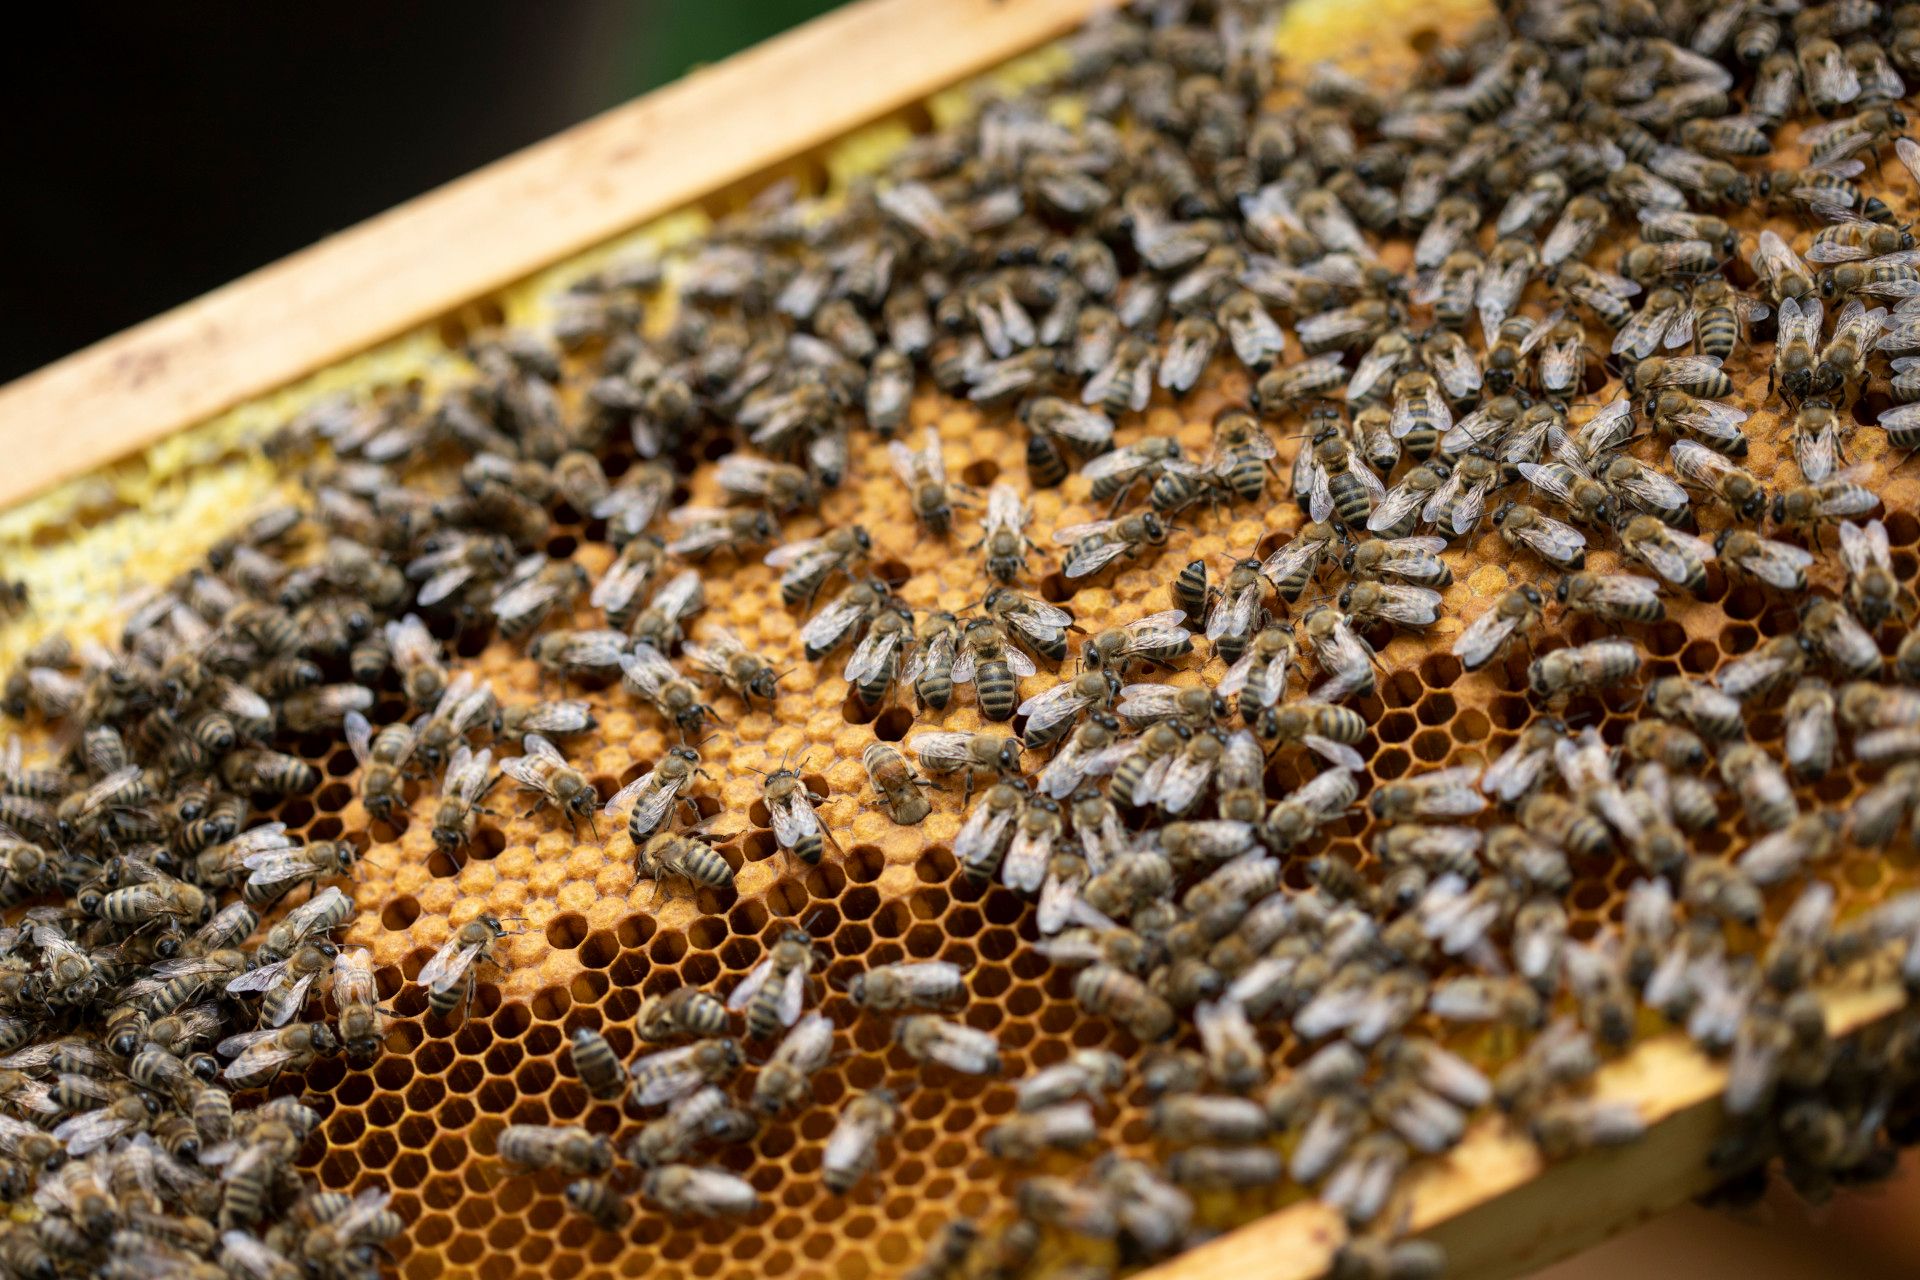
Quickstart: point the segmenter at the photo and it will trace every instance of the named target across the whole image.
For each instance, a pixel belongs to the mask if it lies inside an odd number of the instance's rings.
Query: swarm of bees
[[[676,265],[671,322],[642,327],[666,273],[638,262],[578,281],[551,336],[484,332],[467,345],[472,378],[431,401],[411,386],[324,402],[275,434],[269,451],[304,470],[311,501],[262,512],[130,612],[115,647],[46,640],[9,673],[0,706],[55,747],[34,764],[16,743],[0,763],[0,1182],[39,1216],[0,1223],[0,1267],[25,1274],[371,1275],[402,1225],[383,1192],[318,1192],[291,1170],[325,1099],[230,1100],[332,1055],[371,1061],[392,1024],[369,953],[340,943],[363,833],[303,842],[260,809],[321,785],[304,743],[344,738],[367,818],[390,826],[425,796],[437,857],[464,858],[487,815],[514,811],[629,851],[656,896],[732,889],[741,815],[701,816],[705,742],[781,699],[782,661],[827,664],[862,722],[903,707],[911,725],[862,749],[874,804],[909,827],[957,790],[956,874],[1033,902],[1020,928],[1084,1013],[1136,1045],[1073,1051],[1013,1083],[1015,1110],[982,1138],[994,1160],[1034,1166],[994,1223],[954,1220],[926,1247],[915,1280],[1034,1274],[1070,1239],[1125,1268],[1171,1256],[1206,1233],[1197,1197],[1288,1184],[1319,1195],[1350,1228],[1332,1275],[1416,1279],[1445,1265],[1433,1245],[1405,1238],[1405,1172],[1497,1113],[1555,1159],[1638,1137],[1640,1114],[1588,1084],[1654,1018],[1727,1061],[1734,1131],[1714,1157],[1730,1200],[1754,1194],[1775,1166],[1809,1198],[1889,1172],[1920,1077],[1908,1023],[1849,1048],[1830,1040],[1817,989],[1844,974],[1920,975],[1920,892],[1842,921],[1821,870],[1843,852],[1920,839],[1920,644],[1878,492],[1894,451],[1920,449],[1920,251],[1893,211],[1915,204],[1920,146],[1905,137],[1904,74],[1920,74],[1920,15],[1862,0],[1798,9],[1513,1],[1388,90],[1322,65],[1280,87],[1267,0],[1141,1],[1073,36],[1065,78],[911,143],[877,179],[814,207],[779,187],[719,224]],[[765,1192],[714,1158],[806,1106],[840,1039],[814,938],[789,922],[732,989],[648,996],[626,1061],[599,1030],[574,1032],[570,1066],[589,1096],[646,1118],[617,1141],[591,1125],[507,1125],[493,1152],[507,1171],[560,1173],[570,1207],[616,1232],[643,1206],[676,1219],[754,1215]],[[998,1040],[967,1021],[964,969],[930,959],[866,966],[844,982],[845,1002],[912,1071],[841,1100],[817,1164],[831,1194],[852,1195],[885,1163],[910,1090],[1003,1071]],[[1531,701],[1489,759],[1369,778],[1383,676],[1442,636],[1459,667]],[[864,464],[896,477],[919,536],[977,558],[980,588],[964,608],[921,609],[879,563],[901,531],[822,520],[822,504]],[[1025,430],[1026,483],[950,481],[948,441],[914,409],[920,376]],[[1731,583],[1787,620],[1705,680],[1681,672],[1649,639]],[[459,923],[416,976],[430,1023],[460,1018],[521,922],[483,914]],[[567,752],[614,697],[636,706],[675,743],[608,797]],[[804,866],[839,854],[806,761],[783,760],[757,784],[775,845]],[[795,653],[762,654],[704,613],[737,567],[758,563],[797,618]],[[1577,937],[1564,900],[1578,866],[1605,859],[1633,877],[1620,925]],[[1167,600],[1083,631],[1068,597],[1138,567],[1163,572]],[[476,637],[507,646],[540,674],[541,698],[507,702],[452,654]],[[1142,411],[1220,382],[1231,402],[1183,439],[1146,431]],[[1255,517],[1268,537],[1217,562],[1177,554],[1195,525]],[[1114,1100],[1137,1082],[1151,1099],[1152,1160],[1106,1142]],[[1505,563],[1509,586],[1448,616],[1460,551]],[[602,528],[613,558],[597,575],[548,541],[557,522]],[[1478,1065],[1445,1044],[1476,1025],[1510,1032],[1511,1058]],[[1844,810],[1816,798],[1812,783],[1858,766],[1869,784]],[[1033,496],[1051,489],[1069,511],[1042,531]],[[1332,847],[1370,820],[1364,863]]]

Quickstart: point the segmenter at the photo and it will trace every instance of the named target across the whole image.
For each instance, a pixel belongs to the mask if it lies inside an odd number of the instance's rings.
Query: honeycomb
[[[547,813],[518,817],[521,799],[502,786],[464,856],[439,854],[430,836],[433,798],[412,783],[409,812],[391,825],[370,820],[357,797],[354,759],[344,746],[318,737],[300,746],[325,775],[315,795],[287,800],[272,815],[309,840],[349,837],[367,846],[352,888],[361,914],[345,941],[371,948],[395,1022],[383,1057],[366,1071],[334,1058],[276,1082],[271,1092],[324,1094],[330,1111],[301,1161],[326,1188],[390,1187],[410,1230],[394,1247],[402,1276],[628,1275],[660,1280],[897,1274],[954,1215],[989,1215],[1010,1192],[1017,1171],[982,1154],[979,1134],[1014,1110],[1011,1080],[1089,1046],[1138,1056],[1126,1032],[1078,1010],[1070,978],[1036,954],[1030,905],[1006,889],[957,876],[950,848],[963,814],[957,787],[931,792],[935,812],[919,827],[896,827],[869,790],[859,755],[872,738],[901,742],[915,725],[971,730],[980,724],[969,696],[938,716],[912,712],[901,697],[871,713],[850,696],[836,657],[808,664],[794,635],[805,616],[782,606],[772,570],[752,561],[730,565],[697,626],[723,622],[786,671],[776,706],[749,711],[725,697],[695,802],[741,832],[722,848],[738,874],[735,890],[690,892],[635,880],[624,830],[573,834]],[[624,1058],[638,1051],[631,1023],[643,998],[684,985],[728,989],[792,923],[803,922],[832,957],[815,995],[835,1024],[836,1060],[814,1079],[814,1105],[716,1157],[755,1186],[767,1205],[744,1225],[678,1223],[642,1210],[622,1233],[604,1233],[564,1206],[560,1174],[509,1175],[493,1151],[505,1124],[577,1123],[623,1142],[640,1123],[617,1104],[591,1100],[572,1073],[566,1043],[576,1028],[600,1029]],[[1444,620],[1427,636],[1374,634],[1385,670],[1377,694],[1356,704],[1372,725],[1359,749],[1372,782],[1497,757],[1541,711],[1525,690],[1526,651],[1468,675],[1446,651],[1454,636],[1510,584],[1549,577],[1489,529],[1452,549]],[[913,608],[963,610],[978,600],[984,579],[961,524],[947,543],[922,535],[878,443],[856,434],[849,484],[785,527],[788,539],[858,521],[874,535],[873,568]],[[838,988],[867,965],[937,957],[963,966],[971,998],[960,1018],[1000,1040],[1006,1079],[984,1080],[918,1067],[890,1044],[885,1021],[858,1013]],[[1083,583],[1069,583],[1041,556],[1027,582],[1093,630],[1167,607],[1171,566],[1271,552],[1300,526],[1301,513],[1276,497],[1264,509],[1190,514],[1164,550]],[[1650,656],[1646,675],[1706,675],[1798,622],[1789,602],[1727,579],[1716,565],[1700,601],[1670,600],[1668,621],[1635,631]],[[912,404],[911,430],[937,429],[950,476],[982,489],[1004,475],[1024,488],[1024,434],[1015,423],[923,388]],[[593,702],[600,727],[565,746],[603,796],[646,771],[678,739],[616,686],[568,690]],[[906,1091],[902,1121],[877,1172],[844,1197],[829,1195],[818,1177],[821,1147],[845,1098],[886,1083]],[[460,925],[485,912],[517,921],[463,1016],[429,1020],[417,972]],[[810,868],[775,847],[756,775],[793,761],[822,803],[836,849]],[[1246,399],[1246,376],[1216,360],[1209,383],[1176,405],[1158,391],[1151,409],[1122,423],[1117,442],[1163,433],[1203,450],[1215,410]],[[1846,915],[1914,883],[1920,852],[1900,846],[1885,854],[1849,850],[1828,868]],[[1576,939],[1618,922],[1631,864],[1579,862],[1567,903]],[[1881,486],[1896,572],[1911,588],[1920,574],[1920,483],[1909,470]],[[516,646],[496,641],[457,658],[508,702],[554,693]],[[1574,699],[1559,714],[1618,743],[1635,708],[1632,688]],[[613,556],[598,523],[562,517],[546,548],[597,575]],[[1038,531],[1100,516],[1078,477],[1032,498]],[[1335,851],[1366,869],[1375,825],[1363,804],[1300,853]],[[1137,1085],[1106,1119],[1113,1147],[1155,1154]],[[1280,1206],[1274,1197],[1201,1198],[1201,1224],[1224,1228]],[[1749,421],[1751,471],[1771,478],[1785,427],[1766,409]],[[1850,761],[1799,794],[1803,803],[1846,804],[1862,787],[1861,769]],[[1292,748],[1275,757],[1267,781],[1275,794],[1298,785],[1315,766]],[[1584,619],[1543,629],[1533,651],[1594,639],[1600,629]],[[1742,840],[1730,797],[1721,827],[1694,840],[1701,853],[1729,852]],[[1749,716],[1751,738],[1776,749],[1782,732],[1777,710]],[[1223,667],[1215,658],[1168,676],[1175,685],[1217,681]],[[693,503],[719,499],[710,461],[687,484]],[[1746,369],[1735,399],[1758,410],[1765,370]],[[1885,438],[1870,429],[1852,439],[1855,460],[1882,459]],[[1501,1049],[1475,1030],[1448,1039],[1485,1059]],[[1889,403],[1880,385],[1858,401],[1862,424]],[[374,709],[378,724],[401,717],[405,704],[390,694]],[[1835,564],[1824,558],[1814,586],[1836,591]],[[1615,569],[1617,552],[1599,549],[1588,567]],[[1052,684],[1051,672],[1023,681],[1023,696]],[[1303,887],[1305,856],[1294,857],[1286,879]],[[1920,207],[1911,190],[1896,188],[1903,216]],[[1360,50],[1366,66],[1391,63],[1387,50]],[[1585,389],[1595,405],[1618,390],[1600,382]],[[634,459],[620,454],[606,463],[616,479]],[[1723,517],[1703,508],[1709,537]],[[570,625],[598,623],[584,607]]]

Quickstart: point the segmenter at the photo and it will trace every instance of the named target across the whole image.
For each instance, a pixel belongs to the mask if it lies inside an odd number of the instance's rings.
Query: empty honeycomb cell
[[[398,1144],[393,1134],[384,1130],[375,1130],[368,1133],[357,1152],[360,1162],[366,1167],[372,1169],[383,1168],[392,1162],[398,1153]]]
[[[383,927],[392,932],[400,932],[408,930],[420,916],[421,910],[419,902],[410,895],[402,895],[389,901],[381,911],[380,918]]]
[[[416,1114],[405,1117],[395,1128],[396,1137],[402,1146],[412,1149],[425,1149],[433,1137],[435,1131],[433,1122],[427,1116]]]
[[[1429,725],[1444,725],[1456,714],[1458,708],[1455,700],[1451,695],[1441,692],[1429,692],[1420,702],[1415,711],[1421,723]]]

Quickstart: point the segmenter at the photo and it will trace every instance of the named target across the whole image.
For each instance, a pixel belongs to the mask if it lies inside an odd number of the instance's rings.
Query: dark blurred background
[[[491,0],[338,0],[318,6],[203,0],[190,5],[112,3],[67,9],[6,41],[0,60],[0,171],[12,174],[14,195],[0,203],[0,383],[20,375],[673,78],[833,7],[837,0],[582,0],[533,4]]]

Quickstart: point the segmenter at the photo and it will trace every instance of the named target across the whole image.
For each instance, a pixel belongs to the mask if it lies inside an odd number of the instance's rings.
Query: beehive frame
[[[249,403],[302,377],[314,388],[407,364],[433,345],[439,321],[457,330],[492,313],[500,290],[591,248],[687,205],[718,209],[766,175],[833,163],[833,143],[891,117],[897,132],[930,113],[919,105],[961,79],[1044,44],[1094,7],[1085,0],[868,0],[426,198],[0,392],[0,439],[32,441],[25,463],[0,480],[0,502],[41,499],[13,529],[47,528],[101,500],[87,477],[188,427],[187,465],[224,464],[236,437],[202,425],[219,413],[237,426],[274,417],[301,393],[276,395],[249,416]],[[1705,1188],[1704,1154],[1717,1130],[1721,1071],[1675,1037],[1651,1040],[1603,1075],[1602,1093],[1640,1100],[1655,1128],[1645,1143],[1543,1169],[1533,1148],[1488,1121],[1421,1183],[1413,1225],[1447,1244],[1458,1274],[1493,1276],[1528,1270]],[[620,984],[619,956],[651,941],[618,935],[635,902],[630,880],[565,886],[564,833],[547,830],[555,843],[526,849],[533,895],[551,903],[508,962],[574,974],[599,1001]],[[822,772],[835,829],[852,834],[837,870],[800,876],[764,847],[741,877],[740,904],[798,892],[776,912],[874,885],[875,905],[911,902],[920,862],[880,856],[882,817],[859,810],[858,748],[834,741],[840,763]],[[1330,1218],[1311,1205],[1282,1210],[1160,1268],[1165,1276],[1317,1275],[1339,1236]],[[452,903],[415,833],[398,847],[421,858],[373,873],[359,886],[363,919],[356,936],[388,964],[439,944]],[[751,807],[753,778],[737,765],[765,766],[792,745],[767,720],[737,726],[758,748],[735,755],[712,798],[731,809]],[[657,731],[603,716],[609,749],[588,770],[620,782],[663,748]],[[968,463],[1018,468],[1018,438],[995,426],[956,421],[946,438],[969,437]],[[965,597],[960,580],[940,581],[941,552],[897,547],[904,569],[950,608]],[[1845,1030],[1873,1021],[1898,1005],[1894,992],[1867,989],[1837,998],[1833,1018]],[[400,1159],[438,1167],[444,1145],[402,1104],[392,1128],[420,1137]],[[1417,691],[1387,701],[1408,745],[1433,733]],[[373,1083],[383,1097],[460,1091],[441,1063],[440,1073]],[[1274,532],[1259,522],[1218,529],[1195,549],[1214,557]],[[571,985],[524,975],[501,980],[498,1001],[532,1002]],[[656,928],[697,949],[693,902],[679,901],[660,912]],[[1494,692],[1462,690],[1448,705],[1481,716],[1479,734],[1493,730]],[[451,1237],[497,1243],[449,1204],[427,1200],[428,1215],[457,1223]],[[955,819],[950,805],[916,837],[930,851],[950,840]],[[1191,430],[1208,416],[1198,403],[1177,417],[1147,418],[1149,429]],[[1311,13],[1295,22],[1337,48],[1350,33]],[[447,1238],[414,1247],[458,1274],[477,1262],[442,1250]],[[792,687],[802,699],[831,677],[809,670]],[[350,824],[358,804],[336,783],[334,809]],[[701,1276],[708,1251],[667,1263]],[[497,877],[509,877],[513,849],[493,849]],[[917,1217],[900,1233],[881,1225],[879,1238],[925,1235]],[[551,1077],[557,1044],[529,1056]],[[339,361],[411,332],[346,370]],[[1895,539],[1910,560],[1915,531],[1910,518]],[[582,957],[550,966],[535,955],[552,949]],[[983,902],[975,925],[1007,932]],[[754,1272],[754,1260],[729,1253],[726,1268]],[[1145,582],[1115,581],[1116,593],[1143,595]],[[883,1265],[905,1260],[892,1246],[874,1248]],[[767,625],[791,631],[792,618],[774,609]],[[554,194],[586,189],[593,197],[555,203]],[[607,1006],[608,1025],[631,1008]],[[826,892],[799,882],[825,876]]]

